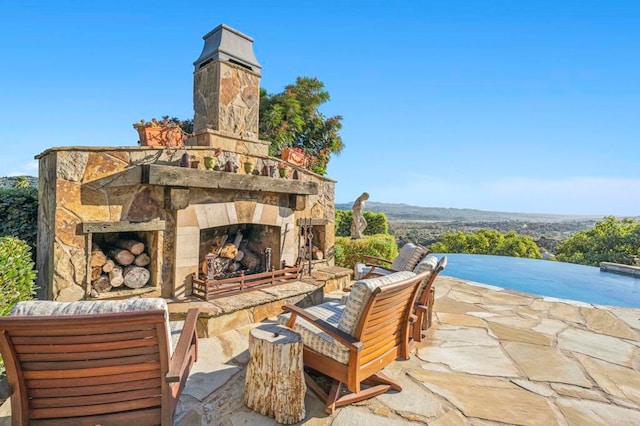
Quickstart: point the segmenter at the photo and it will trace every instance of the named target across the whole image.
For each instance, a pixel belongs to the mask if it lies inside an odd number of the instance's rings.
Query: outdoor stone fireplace
[[[63,301],[131,297],[139,295],[182,298],[192,294],[194,278],[201,277],[206,256],[218,241],[236,242],[260,263],[255,269],[237,261],[227,266],[248,272],[272,270],[282,265],[315,268],[333,265],[334,225],[334,181],[291,164],[285,177],[270,174],[282,160],[268,156],[269,143],[258,139],[259,86],[261,69],[253,53],[252,39],[222,24],[204,37],[205,45],[202,54],[194,64],[194,133],[180,146],[136,146],[133,134],[131,146],[105,147],[54,147],[39,154],[39,211],[37,259],[39,298]],[[126,275],[137,269],[146,281],[140,286],[113,285],[110,261],[134,243],[141,247],[129,266],[120,265]],[[212,158],[216,166],[213,170],[204,168],[205,157]],[[308,256],[307,242],[312,234],[314,257]],[[254,163],[254,169],[246,173],[240,165],[245,162]],[[192,167],[184,167],[184,158],[189,158]],[[104,255],[108,263],[97,262]]]

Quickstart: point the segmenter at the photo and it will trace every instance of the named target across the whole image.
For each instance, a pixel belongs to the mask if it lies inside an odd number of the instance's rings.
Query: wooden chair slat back
[[[26,423],[41,420],[51,424],[59,421],[63,424],[108,423],[122,419],[127,423],[143,414],[147,421],[150,414],[160,424],[163,392],[170,392],[163,379],[168,371],[169,349],[164,311],[138,311],[92,315],[62,316],[10,316],[0,318],[0,348],[3,354],[10,354],[6,367],[16,397],[21,400],[20,413],[14,413]],[[123,417],[122,412],[128,412],[129,416]]]
[[[427,277],[428,271],[409,279],[395,283],[382,286],[374,290],[357,327],[354,336],[364,344],[359,354],[362,360],[373,359],[389,351],[398,350],[400,346],[405,345],[408,340],[409,317],[421,282]]]

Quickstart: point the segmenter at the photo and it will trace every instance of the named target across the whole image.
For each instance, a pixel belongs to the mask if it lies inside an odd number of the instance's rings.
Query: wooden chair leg
[[[304,374],[305,382],[310,390],[324,402],[325,402],[325,404],[328,399],[328,395],[307,372],[304,372]]]
[[[390,389],[397,391],[402,391],[402,387],[400,383],[381,372],[378,372],[366,380],[379,384],[389,385]]]
[[[325,412],[328,414],[332,414],[338,406],[339,396],[342,389],[342,383],[336,380],[334,380],[329,394],[326,400]]]

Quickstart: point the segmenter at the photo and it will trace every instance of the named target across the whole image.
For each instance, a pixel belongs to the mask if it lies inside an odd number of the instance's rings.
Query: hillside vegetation
[[[433,221],[483,222],[501,222],[508,221],[531,222],[596,221],[602,219],[603,215],[569,215],[547,214],[502,212],[467,209],[415,206],[402,203],[395,204],[367,201],[365,210],[385,213],[390,221]],[[337,203],[335,209],[348,210],[352,209],[352,204],[346,203]]]
[[[26,178],[30,186],[36,188],[38,187],[38,178],[31,176],[14,176],[12,177],[0,177],[0,189],[11,188],[15,188],[18,182],[23,179]]]

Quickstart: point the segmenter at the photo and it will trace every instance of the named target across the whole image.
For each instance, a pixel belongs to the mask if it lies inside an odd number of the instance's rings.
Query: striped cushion
[[[412,243],[406,243],[401,249],[399,254],[394,260],[390,268],[399,271],[412,271],[424,254],[426,250],[424,247],[419,246]]]
[[[160,298],[138,298],[112,301],[87,301],[65,302],[43,301],[37,300],[18,302],[12,309],[10,315],[15,316],[39,316],[70,315],[87,315],[136,311],[157,310],[168,310],[167,305],[165,300]]]
[[[433,255],[429,255],[421,260],[415,267],[413,270],[414,273],[419,274],[423,272],[428,271],[433,272],[438,262],[437,257]]]
[[[297,332],[302,336],[303,344],[314,351],[321,353],[343,364],[348,364],[349,350],[344,346],[336,341],[330,336],[299,316],[294,324],[293,330]],[[330,301],[305,309],[306,311],[336,327],[343,312],[345,305],[337,301]],[[278,323],[285,326],[290,317],[290,313],[286,313],[278,317]]]
[[[341,330],[351,335],[355,332],[355,329],[370,298],[374,290],[379,287],[384,285],[393,283],[414,277],[416,274],[410,271],[400,271],[384,276],[357,281],[352,287],[351,291],[344,308],[344,312],[337,326]]]
[[[87,301],[65,302],[46,301],[36,300],[19,302],[12,308],[10,316],[60,316],[83,315],[96,315],[100,314],[139,311],[156,310],[164,310],[165,314],[165,327],[169,338],[173,338],[174,333],[170,332],[171,328],[169,321],[167,304],[165,300],[161,298],[134,298],[134,299],[103,301]],[[172,354],[177,342],[177,338],[175,343],[170,340]]]

